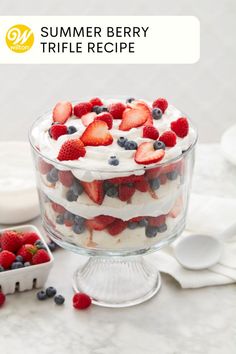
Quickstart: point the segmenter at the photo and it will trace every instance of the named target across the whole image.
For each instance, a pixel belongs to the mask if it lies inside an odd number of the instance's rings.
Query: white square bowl
[[[39,288],[43,287],[48,277],[50,271],[54,262],[54,258],[51,252],[41,234],[39,230],[35,226],[31,225],[23,225],[21,226],[14,226],[10,228],[2,229],[1,228],[0,233],[7,230],[14,230],[20,232],[24,232],[29,231],[36,232],[45,246],[50,257],[50,261],[45,263],[30,266],[13,270],[8,270],[0,273],[0,285],[1,291],[5,294],[12,294],[17,291],[23,291],[30,290],[34,288]]]

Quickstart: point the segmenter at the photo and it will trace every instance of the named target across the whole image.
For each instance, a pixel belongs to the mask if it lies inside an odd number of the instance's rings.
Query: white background
[[[235,19],[236,7],[236,0],[224,0],[220,1],[208,0],[151,0],[147,1],[133,0],[121,0],[117,1],[101,0],[88,0],[54,1],[42,0],[38,2],[28,0],[22,1],[0,0],[0,15],[193,15],[199,17],[201,24],[201,59],[197,64],[191,65],[66,65],[0,65],[1,90],[0,95],[0,111],[1,119],[0,140],[19,139],[26,139],[28,126],[37,116],[46,110],[58,100],[70,98],[75,99],[87,96],[110,96],[125,95],[152,99],[158,96],[165,96],[173,103],[184,110],[193,118],[199,129],[201,141],[208,142],[219,141],[222,132],[236,120],[235,107],[236,98],[235,93],[236,80],[235,76],[236,48],[235,43],[236,23]]]

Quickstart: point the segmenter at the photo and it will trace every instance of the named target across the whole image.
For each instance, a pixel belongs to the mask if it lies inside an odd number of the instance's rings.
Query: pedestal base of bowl
[[[127,307],[136,305],[148,300],[154,296],[159,291],[161,284],[161,279],[160,274],[156,268],[141,256],[117,257],[92,257],[82,266],[75,271],[73,279],[73,289],[77,292],[82,292],[87,294],[93,299],[93,303],[100,306],[117,308],[122,307]]]

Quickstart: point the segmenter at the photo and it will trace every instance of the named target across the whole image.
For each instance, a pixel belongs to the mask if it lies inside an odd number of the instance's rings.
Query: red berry
[[[74,222],[71,220],[64,220],[64,222],[65,226],[69,227],[73,226]]]
[[[74,179],[74,177],[72,173],[70,172],[72,171],[59,171],[58,175],[59,179],[60,182],[66,187],[71,187],[73,183]]]
[[[167,182],[167,175],[165,174],[161,174],[159,177],[160,184],[163,185]]]
[[[61,147],[61,148],[57,157],[59,161],[72,160],[76,160],[80,158],[80,157],[84,157],[86,153],[83,142],[79,139],[72,139],[65,141]]]
[[[113,140],[112,136],[109,132],[107,123],[103,122],[105,121],[95,121],[88,126],[80,138],[82,142],[83,142],[85,146],[99,146],[104,145],[104,146],[112,144]]]
[[[147,218],[148,220],[149,225],[156,227],[160,226],[164,224],[165,224],[166,218],[166,216],[165,215],[161,215],[157,217],[149,217]]]
[[[153,125],[153,121],[152,112],[149,106],[146,102],[137,100],[139,101],[133,101],[129,106],[132,108],[134,108],[142,110],[143,112],[147,117],[147,119],[144,125]]]
[[[91,182],[85,182],[81,181],[81,183],[85,191],[89,198],[97,204],[101,205],[103,201],[104,197],[103,182],[100,180],[95,180]]]
[[[110,179],[108,179],[108,182],[115,184],[122,184],[133,183],[137,182],[142,181],[143,177],[143,175],[130,175],[132,176],[121,177],[117,177]]]
[[[19,255],[23,257],[24,262],[31,262],[32,260],[33,255],[36,254],[37,250],[37,247],[32,245],[33,244],[25,244],[18,250],[17,255]]]
[[[87,127],[88,125],[92,123],[97,115],[95,112],[92,112],[88,113],[84,115],[81,118],[81,122],[82,120],[83,125]]]
[[[159,177],[159,176],[161,172],[161,168],[159,167],[155,167],[157,168],[154,168],[146,170],[146,175],[148,179],[153,179]]]
[[[152,105],[154,107],[152,108],[157,108],[161,109],[161,110],[164,114],[166,109],[167,109],[168,105],[168,103],[166,99],[164,98],[159,98],[155,100]]]
[[[112,236],[115,236],[121,233],[127,226],[127,222],[120,219],[116,219],[114,222],[109,225],[108,225],[107,229],[108,233]]]
[[[48,173],[53,167],[54,166],[50,164],[45,161],[41,158],[39,158],[38,163],[38,169],[41,174],[43,174],[43,175]]]
[[[120,200],[123,201],[127,201],[132,197],[135,192],[135,187],[132,185],[125,184],[121,184],[120,186],[119,184],[119,188],[118,195]]]
[[[130,219],[129,221],[132,222],[138,222],[144,219],[144,217],[142,216],[140,217],[135,217]]]
[[[95,118],[95,122],[96,120],[100,120],[103,121],[107,123],[109,131],[112,128],[113,124],[113,119],[112,115],[108,112],[105,112],[100,114]]]
[[[103,230],[110,224],[115,220],[115,218],[111,216],[101,215],[96,217],[95,217],[92,219],[86,221],[86,226],[87,224],[88,228],[95,230],[99,230],[99,231]]]
[[[47,251],[43,249],[39,249],[35,255],[34,253],[32,260],[32,264],[35,265],[45,263],[50,261],[50,257]]]
[[[189,128],[189,124],[187,118],[183,117],[182,117],[171,123],[171,130],[175,132],[175,133],[178,137],[183,138],[188,135]]]
[[[154,150],[152,142],[145,142],[141,144],[140,144],[135,154],[134,158],[136,162],[136,163],[145,165],[154,163],[158,162],[163,158],[165,154],[165,150],[161,149],[157,150]]]
[[[18,250],[22,245],[22,235],[14,231],[10,231],[10,230],[8,231],[4,231],[1,236],[1,247],[4,251],[5,250],[12,252],[17,252]]]
[[[50,135],[52,138],[52,139],[56,140],[62,135],[64,135],[68,133],[67,128],[67,126],[62,124],[55,124],[51,126],[50,131]]]
[[[0,308],[4,303],[6,298],[4,294],[1,292],[0,293]]]
[[[122,119],[122,115],[124,111],[126,108],[126,107],[123,103],[119,102],[115,103],[113,103],[108,106],[108,110],[111,115],[112,115],[114,119]]]
[[[135,188],[141,192],[147,192],[149,189],[149,185],[146,179],[144,177],[143,180],[136,182],[135,183]]]
[[[53,110],[53,121],[56,122],[63,124],[67,121],[72,114],[72,107],[71,103],[66,101],[62,101],[62,102],[57,103]]]
[[[66,211],[64,207],[54,202],[52,202],[51,205],[52,209],[57,213],[62,214]]]
[[[25,244],[29,244],[34,245],[35,242],[40,239],[38,235],[34,232],[30,232],[32,231],[28,232],[24,232],[22,235],[22,243]]]
[[[73,297],[73,306],[75,309],[82,310],[88,308],[91,304],[91,299],[87,294],[83,293],[76,293]]]
[[[1,264],[4,269],[9,269],[11,265],[15,260],[16,257],[14,253],[13,253],[9,251],[5,250],[1,252],[0,253],[0,266]]]
[[[91,112],[92,108],[92,104],[89,102],[81,102],[83,103],[78,103],[78,104],[74,106],[74,115],[79,118],[80,118],[84,115],[90,112]]]
[[[159,140],[163,142],[166,146],[167,147],[172,147],[176,145],[176,134],[174,132],[170,131],[167,131],[163,133],[159,138]]]
[[[158,131],[153,125],[146,125],[148,126],[144,126],[143,131],[143,138],[147,138],[155,140],[157,140],[159,136],[159,132]]]
[[[100,98],[96,98],[98,97],[90,99],[89,103],[90,102],[92,106],[92,107],[97,106],[102,106],[103,104],[103,103]]]
[[[149,110],[140,108],[128,108],[124,111],[123,116],[121,123],[119,127],[120,130],[127,131],[133,128],[139,127],[143,125],[144,125],[149,118],[151,114]]]

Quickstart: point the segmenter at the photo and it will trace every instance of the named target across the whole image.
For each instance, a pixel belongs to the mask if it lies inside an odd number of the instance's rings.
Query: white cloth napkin
[[[232,199],[192,194],[190,198],[189,211],[188,211],[186,231],[171,245],[150,256],[152,260],[161,272],[168,273],[178,281],[182,288],[196,288],[208,286],[228,284],[236,282],[236,237],[226,239],[224,243],[224,250],[221,258],[218,264],[205,270],[189,270],[182,267],[176,259],[173,253],[173,248],[176,242],[182,238],[187,236],[192,233],[199,233],[217,236],[219,235],[236,222],[236,199]]]

